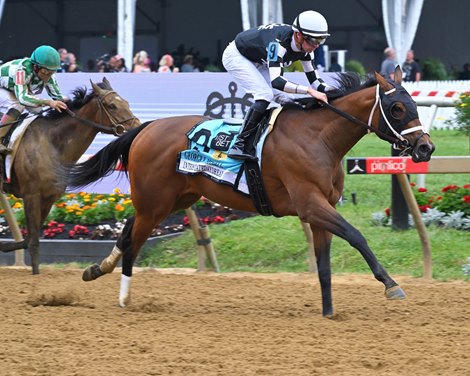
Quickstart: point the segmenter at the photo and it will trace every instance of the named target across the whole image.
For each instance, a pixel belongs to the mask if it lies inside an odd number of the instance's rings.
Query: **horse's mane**
[[[334,79],[336,82],[335,89],[327,92],[328,101],[331,102],[337,99],[377,84],[378,83],[374,75],[362,76],[354,72],[343,72],[341,73],[337,73]],[[284,109],[291,108],[298,108],[307,109],[319,107],[317,100],[310,97],[306,97],[294,102],[286,104]]]
[[[66,102],[69,109],[73,112],[79,109],[88,103],[95,95],[95,94],[92,90],[89,94],[86,87],[76,87],[72,92],[72,99]],[[50,119],[56,119],[61,118],[69,115],[64,111],[60,112],[52,108],[43,113],[43,117]],[[103,89],[110,90],[108,86],[102,83],[97,83],[97,87],[98,86]]]

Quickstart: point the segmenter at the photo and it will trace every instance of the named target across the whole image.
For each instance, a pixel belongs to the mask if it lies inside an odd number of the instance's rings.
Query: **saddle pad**
[[[29,116],[25,118],[22,122],[13,132],[10,139],[8,146],[13,151],[5,157],[5,174],[7,179],[10,179],[11,175],[11,166],[13,166],[13,163],[24,133],[28,127],[39,115],[35,115],[33,116]]]
[[[197,124],[187,133],[188,141],[188,149],[179,153],[177,163],[177,172],[189,175],[202,174],[219,183],[226,184],[232,186],[234,190],[249,195],[249,191],[245,175],[242,169],[243,161],[229,158],[226,153],[235,142],[237,134],[238,134],[243,120],[234,121],[233,119],[216,119],[202,122]],[[256,148],[256,154],[258,158],[258,162],[261,169],[262,151],[267,136],[272,129],[272,125],[280,110],[275,110],[271,116],[270,124],[262,134]]]

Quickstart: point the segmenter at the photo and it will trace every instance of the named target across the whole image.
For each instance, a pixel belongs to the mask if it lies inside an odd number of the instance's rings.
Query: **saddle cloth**
[[[243,161],[234,159],[228,157],[227,153],[234,143],[242,125],[243,119],[216,119],[201,122],[197,124],[186,134],[188,138],[188,149],[179,153],[177,163],[177,172],[189,175],[201,174],[219,183],[232,186],[234,190],[249,196],[249,190],[243,166]],[[256,148],[256,154],[258,158],[258,162],[261,170],[262,152],[266,138],[271,131],[276,118],[281,109],[274,110],[270,117],[269,124],[262,134]]]
[[[33,116],[29,116],[25,117],[23,121],[14,129],[11,135],[8,145],[9,148],[13,151],[5,157],[5,174],[8,181],[11,176],[11,168],[13,165],[14,160],[23,136],[25,132],[28,127],[39,115],[35,115]]]

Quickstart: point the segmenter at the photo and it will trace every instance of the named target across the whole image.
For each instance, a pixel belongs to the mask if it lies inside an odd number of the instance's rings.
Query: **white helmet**
[[[326,19],[319,13],[315,11],[305,11],[299,14],[295,19],[293,23],[292,27],[294,31],[299,32],[304,35],[315,37],[325,38],[329,36],[328,29],[328,25]]]

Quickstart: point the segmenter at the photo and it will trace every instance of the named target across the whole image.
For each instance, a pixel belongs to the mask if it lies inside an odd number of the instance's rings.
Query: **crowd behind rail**
[[[84,64],[78,60],[74,52],[63,47],[58,49],[60,56],[60,69],[56,72],[63,73],[89,72],[122,73],[174,73],[181,72],[185,73],[211,71],[224,71],[221,62],[210,62],[205,58],[199,58],[199,54],[188,53],[176,54],[166,53],[156,60],[144,49],[136,52],[131,62],[126,62],[125,58],[114,49],[94,59],[90,59]],[[419,59],[414,57],[414,50],[409,50],[405,62],[397,62],[395,50],[387,46],[384,51],[384,59],[381,65],[375,68],[384,76],[390,78],[389,74],[399,63],[404,71],[404,80],[408,82],[417,82],[428,79],[435,80],[426,76]],[[470,63],[464,63],[461,70],[452,67],[454,79],[461,80],[470,80]],[[322,47],[315,52],[315,65],[320,72],[327,69]],[[331,72],[339,72],[349,69],[338,64],[335,56],[331,56],[330,64],[327,70]],[[285,69],[288,71],[298,71],[302,69],[295,64]],[[13,58],[0,59],[0,64]],[[21,58],[21,55],[14,58]]]

